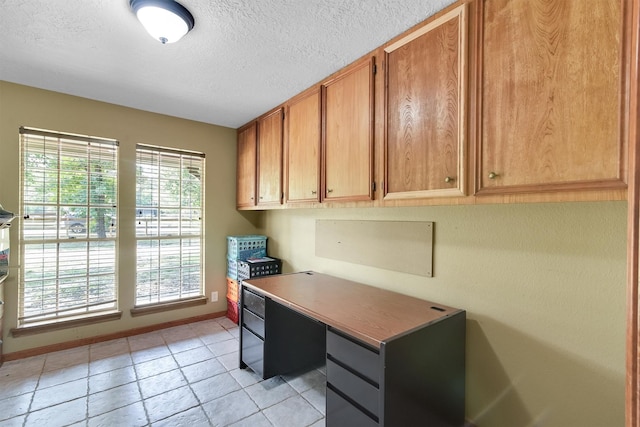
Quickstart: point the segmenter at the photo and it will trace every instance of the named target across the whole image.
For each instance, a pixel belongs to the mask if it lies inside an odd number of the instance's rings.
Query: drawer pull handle
[[[446,176],[444,180],[445,182],[446,183],[450,183],[456,180],[454,179],[456,178],[454,178],[447,176],[447,178]]]
[[[494,172],[490,172],[488,175],[489,179],[493,179],[492,180],[497,178],[498,177],[500,176],[498,174]]]

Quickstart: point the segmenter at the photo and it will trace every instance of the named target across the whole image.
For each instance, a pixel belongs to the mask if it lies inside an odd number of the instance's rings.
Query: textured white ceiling
[[[169,115],[235,128],[286,100],[450,4],[454,0],[180,0],[195,17],[195,28],[176,44],[161,45],[147,34],[130,9],[128,0],[0,0],[0,80],[8,81]]]

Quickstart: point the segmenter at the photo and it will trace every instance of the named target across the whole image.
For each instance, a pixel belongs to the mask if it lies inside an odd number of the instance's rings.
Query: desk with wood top
[[[354,282],[314,272],[303,272],[248,279],[242,284],[240,319],[240,368],[249,367],[264,378],[295,372],[326,363],[327,383],[326,425],[330,427],[349,426],[463,426],[465,405],[465,311]]]

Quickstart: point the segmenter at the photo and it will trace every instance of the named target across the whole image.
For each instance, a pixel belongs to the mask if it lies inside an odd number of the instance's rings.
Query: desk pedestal
[[[297,275],[272,276],[243,284],[241,304],[240,368],[250,367],[265,379],[306,369],[326,363],[327,379],[326,426],[331,427],[392,426],[405,427],[420,426],[451,427],[464,425],[465,399],[465,311],[318,274],[301,273]],[[321,307],[331,307],[331,297],[320,299],[317,295],[333,295],[338,298],[340,293],[354,290],[363,297],[361,306],[355,303],[349,316],[355,320],[350,324],[344,322],[344,312],[322,312]],[[406,304],[407,310],[394,316],[389,309],[389,301],[393,304]],[[312,287],[320,283],[325,286],[320,292]],[[307,294],[294,287],[297,283]]]

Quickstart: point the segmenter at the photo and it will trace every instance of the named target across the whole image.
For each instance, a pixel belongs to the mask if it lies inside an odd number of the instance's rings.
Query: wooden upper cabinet
[[[374,89],[374,57],[356,63],[322,85],[323,107],[323,144],[322,148],[323,168],[323,201],[346,201],[371,200],[373,195],[373,161]]]
[[[237,206],[238,208],[255,206],[256,202],[255,198],[256,194],[256,176],[257,132],[257,122],[252,122],[238,130],[237,155]]]
[[[283,120],[283,111],[281,107],[275,110],[258,119],[257,169],[258,181],[258,206],[278,204],[282,204],[282,164]]]
[[[626,184],[626,123],[627,109],[624,97],[628,76],[625,50],[628,43],[623,16],[623,1],[609,0],[484,0],[481,4],[481,34],[479,97],[481,104],[478,135],[476,188],[478,195],[505,192],[529,192],[580,189],[624,188]]]
[[[437,196],[463,196],[466,190],[466,150],[467,34],[467,4],[462,4],[385,48],[386,80],[385,100],[386,104],[385,173],[385,200]]]
[[[321,126],[321,99],[319,86],[289,101],[286,107],[285,120],[286,137],[285,186],[285,194],[286,202],[316,202],[320,200],[320,164]]]

